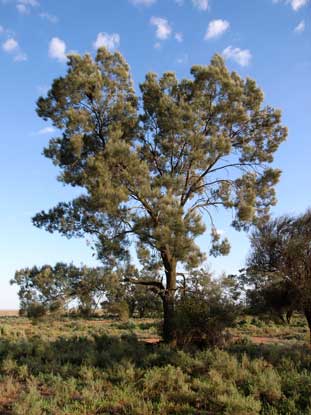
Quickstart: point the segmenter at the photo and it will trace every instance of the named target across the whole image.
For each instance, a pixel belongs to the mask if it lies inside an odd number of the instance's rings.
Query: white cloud
[[[294,11],[298,11],[301,8],[305,6],[309,3],[310,0],[273,0],[274,3],[283,3],[290,4],[292,8]]]
[[[209,4],[209,0],[192,0],[193,5],[198,9],[204,11],[208,10]]]
[[[160,49],[161,47],[161,43],[160,42],[156,42],[154,45],[155,50],[156,49]]]
[[[56,129],[50,126],[46,126],[48,127],[45,127],[39,130],[37,130],[39,131],[35,134],[40,135],[50,134],[53,133],[55,130]]]
[[[306,6],[309,1],[310,0],[291,0],[291,5],[293,9],[294,10],[296,11],[300,9],[301,7]]]
[[[2,45],[2,49],[7,53],[12,54],[14,62],[22,62],[27,60],[27,56],[21,49],[18,42],[12,37],[11,37],[4,41]]]
[[[66,51],[66,44],[64,41],[57,37],[53,37],[50,42],[49,45],[49,51],[48,53],[50,58],[58,60],[60,62],[66,62],[67,58]]]
[[[159,17],[155,17],[153,16],[150,21],[151,24],[156,27],[156,37],[161,40],[164,40],[170,37],[172,33],[172,29],[167,20],[167,19]]]
[[[28,7],[23,4],[18,4],[16,5],[17,11],[21,14],[25,14],[25,15],[30,13],[30,9]]]
[[[109,50],[112,50],[117,48],[120,44],[120,35],[116,33],[109,34],[100,32],[97,36],[96,40],[93,44],[94,49],[96,49],[96,50],[101,47],[105,47]]]
[[[154,4],[158,0],[130,0],[130,4],[131,3],[136,6],[150,6]]]
[[[229,22],[225,20],[218,19],[210,22],[207,29],[204,40],[207,40],[220,37],[223,34],[230,28],[230,24]]]
[[[179,64],[184,64],[188,63],[189,59],[189,58],[188,54],[186,54],[182,55],[179,59],[178,57],[177,62]]]
[[[4,33],[5,31],[4,27],[0,25],[0,34]]]
[[[305,22],[304,20],[302,21],[296,26],[294,30],[296,33],[300,33],[304,32],[305,28]]]
[[[230,46],[225,49],[222,53],[225,59],[230,59],[242,66],[247,66],[249,65],[252,58],[251,52],[247,49],[243,50],[239,48],[234,48]]]
[[[184,3],[184,1],[182,0],[175,0],[175,2],[178,6],[182,6]]]
[[[43,12],[38,15],[41,17],[41,18],[46,20],[49,21],[49,22],[54,24],[58,22],[59,21],[58,17],[53,15],[46,12]]]
[[[3,42],[2,47],[5,52],[10,53],[15,52],[19,49],[19,45],[17,41],[13,38],[10,38]]]
[[[18,0],[17,3],[16,7],[19,13],[24,14],[30,14],[31,8],[39,6],[39,2],[36,0]]]
[[[27,54],[21,51],[19,52],[15,55],[14,60],[16,62],[23,62],[28,60]]]
[[[181,43],[182,41],[183,43],[183,33],[179,32],[177,34],[176,32],[174,36],[177,41]]]

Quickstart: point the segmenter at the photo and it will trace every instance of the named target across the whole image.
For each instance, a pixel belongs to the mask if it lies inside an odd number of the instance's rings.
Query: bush
[[[177,342],[178,346],[182,347],[188,344],[196,344],[200,346],[213,346],[222,344],[225,341],[224,330],[233,324],[236,316],[236,307],[232,304],[226,301],[215,298],[208,300],[197,295],[195,296],[187,296],[181,299],[177,302],[175,314],[175,326],[177,337]]]
[[[118,319],[124,322],[127,322],[129,319],[129,307],[127,303],[128,302],[123,301],[121,302],[115,303],[110,305],[109,309],[110,313],[117,316]]]
[[[47,310],[45,306],[43,304],[36,302],[32,302],[26,305],[28,306],[23,310],[28,318],[34,319],[38,319],[43,317],[47,314]]]

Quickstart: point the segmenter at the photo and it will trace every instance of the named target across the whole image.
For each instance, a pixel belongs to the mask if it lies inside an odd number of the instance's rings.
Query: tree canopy
[[[130,248],[135,244],[138,259],[151,269],[164,271],[165,283],[148,280],[162,297],[164,306],[165,339],[173,338],[172,320],[178,270],[197,267],[204,261],[206,252],[197,245],[195,239],[209,230],[212,240],[211,255],[228,254],[230,242],[220,237],[214,222],[215,208],[233,209],[234,217],[232,224],[238,230],[262,223],[269,218],[269,207],[276,202],[274,188],[280,176],[280,170],[270,167],[274,153],[287,134],[287,130],[281,124],[281,112],[269,106],[263,106],[263,94],[253,79],[243,79],[235,72],[229,72],[221,56],[215,55],[208,66],[192,66],[190,79],[178,79],[174,73],[166,72],[161,77],[149,72],[140,87],[140,96],[135,93],[129,67],[119,52],[112,53],[101,47],[94,60],[90,55],[73,55],[69,57],[67,74],[54,81],[47,95],[38,99],[37,110],[40,117],[53,123],[60,131],[59,137],[53,138],[43,153],[60,168],[59,181],[81,189],[81,195],[70,202],[62,202],[47,212],[42,212],[33,217],[34,224],[51,232],[58,231],[68,237],[91,235],[99,258],[109,267],[129,263],[133,252]]]
[[[251,251],[247,261],[247,267],[241,278],[242,283],[248,290],[247,294],[250,305],[264,312],[270,309],[275,312],[290,311],[300,311],[304,313],[311,329],[311,210],[299,216],[283,216],[272,220],[254,231],[251,237]]]

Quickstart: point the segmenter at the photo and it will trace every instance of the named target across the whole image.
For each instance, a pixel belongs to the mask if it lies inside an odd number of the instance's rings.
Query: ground
[[[144,415],[159,414],[252,415],[258,414],[283,415],[311,414],[311,353],[308,343],[308,331],[304,320],[299,316],[294,316],[291,326],[264,321],[248,316],[239,319],[235,327],[229,330],[228,341],[222,349],[191,350],[183,351],[170,349],[159,341],[158,328],[159,322],[151,319],[133,319],[127,322],[104,319],[85,320],[68,318],[35,322],[22,318],[11,312],[5,312],[0,319],[0,415],[94,415],[105,414]]]

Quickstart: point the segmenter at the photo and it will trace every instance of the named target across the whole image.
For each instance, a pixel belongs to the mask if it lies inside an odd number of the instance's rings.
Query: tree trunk
[[[163,313],[164,317],[163,328],[163,337],[165,342],[173,346],[177,345],[176,344],[176,336],[174,319],[175,315],[175,292],[171,292],[167,290],[163,298]]]
[[[305,316],[308,324],[309,332],[309,337],[310,347],[311,345],[311,308],[306,308],[304,311]]]
[[[174,321],[175,315],[175,306],[176,284],[176,267],[177,265],[176,260],[169,255],[167,250],[161,253],[161,254],[165,270],[166,278],[166,289],[162,297],[163,303],[163,314],[164,318],[163,327],[163,337],[165,342],[173,346],[177,345],[176,344],[176,334]]]

